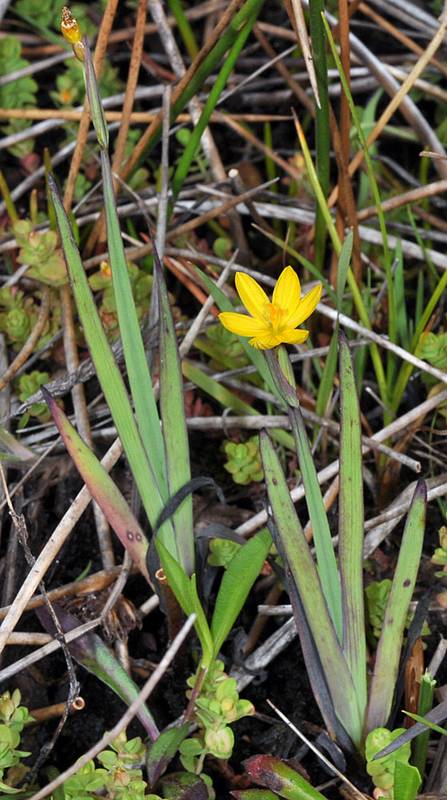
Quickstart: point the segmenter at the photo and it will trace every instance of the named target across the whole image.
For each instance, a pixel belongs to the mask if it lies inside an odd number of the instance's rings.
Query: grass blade
[[[263,4],[264,0],[258,0],[253,5],[253,10],[246,18],[242,27],[238,32],[236,39],[232,45],[218,74],[208,92],[208,96],[199,119],[192,132],[190,138],[180,159],[172,180],[172,189],[173,199],[176,199],[187,176],[200,144],[200,140],[208,124],[228,80],[234,68],[240,53],[250,33]]]
[[[375,666],[371,685],[367,717],[367,732],[377,727],[385,726],[390,713],[398,670],[402,642],[406,619],[415,584],[421,556],[425,527],[427,489],[424,481],[418,481],[408,515],[403,535],[397,564],[385,615],[382,632],[378,645]]]
[[[213,642],[210,630],[197,591],[195,574],[190,577],[186,574],[181,566],[164,545],[161,539],[157,535],[156,540],[156,546],[162,566],[171,588],[178,602],[186,615],[196,614],[196,620],[194,624],[202,649],[202,665],[207,669],[213,658]]]
[[[253,537],[239,549],[232,559],[222,578],[217,597],[211,624],[211,631],[214,643],[214,655],[217,656],[222,645],[232,628],[244,604],[249,592],[261,569],[267,556],[272,542],[270,534],[267,530],[263,530]]]
[[[320,104],[316,109],[316,162],[318,178],[325,199],[329,191],[330,151],[329,96],[328,91],[328,77],[326,51],[326,45],[322,20],[322,14],[324,10],[324,0],[309,0],[309,22],[312,47]],[[324,261],[326,234],[326,221],[320,205],[317,209],[315,239],[315,259],[317,267],[321,268]]]
[[[354,686],[331,619],[323,593],[317,571],[301,526],[295,511],[279,461],[269,437],[265,432],[261,432],[261,452],[265,474],[267,491],[277,531],[287,558],[291,573],[296,584],[308,623],[317,648],[337,716],[354,743],[360,744],[362,732],[362,720],[357,704]]]
[[[132,471],[147,515],[153,528],[164,506],[158,486],[137,428],[123,379],[117,365],[112,351],[103,329],[66,213],[53,178],[49,175],[49,186],[54,206],[64,254],[79,315],[101,387],[103,391]],[[175,552],[175,542],[171,525],[169,547]],[[164,531],[164,535],[169,539],[168,534]]]
[[[168,497],[166,477],[164,473],[164,449],[156,403],[142,338],[140,326],[135,307],[117,212],[109,158],[107,152],[101,151],[101,158],[105,213],[106,217],[108,245],[114,293],[126,365],[132,397],[134,402],[137,425],[162,498],[166,501]]]
[[[91,494],[102,510],[111,526],[128,552],[137,567],[149,582],[149,576],[146,564],[146,558],[148,547],[148,542],[138,522],[132,513],[127,503],[116,485],[95,455],[84,442],[61,409],[51,395],[42,386],[42,391],[59,432],[68,452]]]
[[[75,660],[118,695],[128,706],[138,697],[140,690],[99,636],[92,631],[84,634],[71,642],[67,646],[70,653]],[[67,633],[80,625],[79,620],[73,615],[57,604],[53,604],[53,608],[63,632]],[[142,725],[154,742],[160,733],[145,703],[138,710],[137,715]],[[54,636],[58,633],[52,617],[46,607],[36,608],[36,614],[44,628]]]
[[[362,451],[359,405],[349,348],[345,337],[340,338],[340,376],[341,398],[340,457],[339,534],[339,563],[343,604],[343,649],[352,677],[362,715],[366,709],[367,699],[365,621],[364,614],[363,561],[364,516],[363,501]]]
[[[324,596],[340,643],[342,639],[343,626],[342,621],[342,599],[339,575],[326,511],[319,482],[302,415],[300,409],[289,409],[289,415],[291,420],[305,492],[306,502],[312,527],[319,575]]]
[[[177,491],[191,480],[189,445],[184,405],[183,380],[175,330],[162,268],[157,255],[154,250],[154,262],[160,314],[160,403],[167,477],[170,497],[174,496]],[[176,535],[178,559],[186,573],[190,576],[194,571],[195,555],[194,540],[192,495],[188,494],[174,514],[173,521]]]

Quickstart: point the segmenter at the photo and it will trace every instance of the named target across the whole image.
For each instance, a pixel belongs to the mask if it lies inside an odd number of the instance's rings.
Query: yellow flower
[[[250,316],[234,312],[224,312],[219,315],[219,319],[225,328],[238,335],[251,338],[249,343],[254,347],[260,349],[274,348],[282,343],[295,344],[304,343],[310,332],[303,330],[296,330],[314,311],[321,297],[322,285],[318,284],[302,298],[299,279],[292,267],[288,266],[282,272],[275,286],[271,303],[261,286],[251,277],[245,273],[237,272],[235,280],[238,294]]]

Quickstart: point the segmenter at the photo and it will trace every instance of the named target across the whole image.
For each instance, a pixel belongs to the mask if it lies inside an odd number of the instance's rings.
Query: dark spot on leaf
[[[273,478],[272,481],[273,485],[276,486],[278,485],[278,482],[276,478]]]
[[[127,531],[127,537],[129,541],[133,541],[134,537],[134,535],[131,531]]]
[[[136,541],[138,541],[138,542],[142,541],[142,535],[140,533],[136,533],[135,536]]]
[[[403,583],[403,587],[405,587],[405,588],[409,586],[410,586],[411,582],[409,578],[405,579]]]

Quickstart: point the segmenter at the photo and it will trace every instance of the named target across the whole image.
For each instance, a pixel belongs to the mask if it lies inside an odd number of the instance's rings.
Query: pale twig
[[[301,47],[309,79],[317,106],[321,108],[317,81],[309,39],[301,0],[291,0],[291,6],[293,10],[295,26],[298,40]]]
[[[14,675],[26,669],[33,664],[56,651],[62,647],[62,643],[56,639],[52,639],[49,643],[39,648],[0,671],[0,681],[4,681],[9,679]],[[99,626],[101,623],[101,618],[96,618],[64,634],[65,643],[69,643],[79,637]]]
[[[53,562],[81,515],[88,505],[92,498],[85,485],[75,499],[55,529],[40,553],[15,598],[0,628],[0,653],[2,652],[10,633],[13,631],[25,608],[49,567]],[[122,447],[120,441],[116,440],[101,461],[104,468],[109,472],[122,454]]]
[[[349,787],[350,793],[361,800],[367,800],[366,796],[339,771],[318,749],[286,716],[283,712],[278,709],[268,698],[267,702],[284,723],[288,726],[331,771],[344,783]]]
[[[417,419],[425,415],[447,400],[447,389],[428,399],[394,421],[371,437],[374,441],[383,442],[397,433],[407,428]],[[240,535],[247,536],[266,524],[268,517],[267,512],[263,510],[252,517],[246,522],[240,525],[235,531]],[[319,483],[322,484],[336,476],[339,470],[339,463],[338,459],[321,470],[317,475]],[[291,490],[290,495],[294,504],[304,497],[304,487],[300,485]],[[364,447],[363,452],[369,451],[369,447]]]
[[[368,329],[356,322],[346,315],[339,313],[325,304],[321,303],[316,307],[323,315],[335,321],[339,320],[340,324],[349,329],[361,334],[365,338],[375,343],[381,347],[393,353],[400,358],[426,373],[431,375],[442,383],[447,384],[447,372],[433,366],[382,336]]]

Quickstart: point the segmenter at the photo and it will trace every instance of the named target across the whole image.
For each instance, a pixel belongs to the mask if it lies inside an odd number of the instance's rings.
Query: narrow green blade
[[[401,544],[398,560],[386,610],[382,631],[377,650],[374,672],[369,694],[369,701],[367,717],[367,733],[377,727],[385,726],[391,709],[397,674],[406,619],[415,584],[421,557],[425,528],[427,490],[425,482],[421,480],[417,483],[411,506],[409,510]]]
[[[193,130],[190,138],[180,158],[172,180],[172,189],[173,199],[177,198],[181,188],[188,174],[199,147],[201,138],[231,74],[235,66],[240,53],[249,35],[265,0],[253,0],[253,10],[246,17],[238,32],[235,40],[226,54],[225,59],[217,75],[213,81],[207,93],[207,98],[198,121]]]
[[[49,175],[49,186],[53,201],[64,254],[79,315],[101,387],[103,391],[124,449],[150,523],[154,527],[164,505],[157,482],[149,462],[137,427],[124,383],[103,329],[87,279],[76,243],[56,185],[53,178]],[[171,525],[171,539],[169,545],[175,553],[175,542]]]
[[[339,563],[343,610],[343,651],[351,673],[362,715],[365,713],[367,701],[365,624],[364,611],[363,562],[364,519],[363,496],[362,455],[360,412],[351,358],[348,344],[344,336],[340,336],[340,396],[341,416],[340,439],[339,542]]]
[[[210,630],[198,595],[195,575],[189,577],[178,562],[167,549],[158,534],[155,541],[162,566],[168,580],[169,585],[182,609],[188,616],[194,612],[197,618],[194,624],[202,649],[202,665],[207,668],[210,664],[213,657],[213,642]]]
[[[336,715],[355,744],[360,745],[363,721],[358,708],[354,686],[330,616],[313,559],[291,499],[287,485],[277,456],[268,435],[263,431],[261,435],[261,452],[269,501],[272,509],[273,517],[289,566],[303,606],[307,621],[320,657],[323,670],[332,699]]]
[[[114,293],[125,360],[138,428],[161,495],[165,502],[168,498],[167,483],[164,471],[164,454],[163,441],[153,387],[143,343],[140,326],[136,311],[116,208],[109,157],[103,150],[101,156],[105,213],[106,217],[108,245]]]
[[[340,644],[342,640],[342,600],[339,574],[327,515],[320,486],[301,411],[296,408],[289,408],[289,414],[292,424],[305,493],[306,502],[312,527],[318,567],[318,572],[321,582],[322,589]]]
[[[111,689],[129,706],[139,695],[140,690],[115,657],[113,653],[96,633],[90,631],[71,641],[68,645],[69,652],[76,661]],[[137,716],[152,740],[156,740],[159,734],[156,724],[146,704],[142,704],[138,710]],[[60,625],[65,634],[79,626],[79,620],[56,603],[53,608]],[[57,634],[55,623],[48,609],[44,606],[35,611],[44,628],[53,635]]]
[[[214,656],[218,655],[220,648],[231,630],[243,606],[253,584],[258,576],[268,554],[272,541],[269,532],[265,529],[253,537],[236,552],[223,576],[217,597],[211,624],[211,631],[214,643]]]
[[[160,314],[159,336],[160,356],[160,408],[162,421],[167,475],[170,497],[191,480],[189,445],[184,403],[183,380],[175,330],[162,268],[157,255],[153,252]],[[176,538],[178,559],[187,574],[191,575],[194,571],[195,557],[195,543],[194,539],[192,495],[188,494],[173,516]]]
[[[65,414],[50,394],[42,386],[42,391],[57,427],[69,454],[85,483],[90,493],[102,510],[111,526],[128,552],[137,567],[149,582],[149,576],[146,564],[146,558],[148,547],[148,542],[138,522],[132,513],[127,503],[114,482],[95,455],[84,442],[70,422]]]

